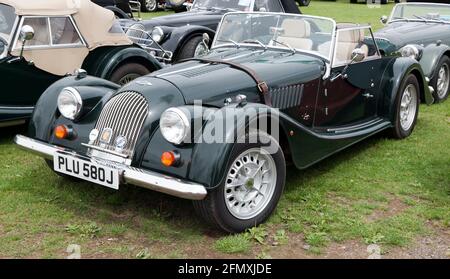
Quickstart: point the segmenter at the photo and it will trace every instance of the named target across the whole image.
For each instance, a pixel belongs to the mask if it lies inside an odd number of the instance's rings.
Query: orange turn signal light
[[[177,164],[177,158],[178,156],[173,152],[170,151],[162,153],[161,159],[161,163],[165,166],[167,167],[174,166]]]
[[[59,139],[65,139],[69,137],[70,132],[68,127],[64,125],[58,125],[54,130],[55,137]]]

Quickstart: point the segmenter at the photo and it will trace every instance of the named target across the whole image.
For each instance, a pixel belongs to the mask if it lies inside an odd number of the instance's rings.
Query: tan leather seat
[[[338,42],[336,46],[336,55],[335,59],[334,64],[342,64],[351,61],[351,57],[354,49],[361,48],[364,52],[367,58],[369,50],[368,47],[364,42],[365,35],[364,30],[366,29],[357,29],[355,30],[343,30],[339,31]],[[331,43],[327,42],[319,46],[318,49],[319,52],[324,55],[328,55],[330,48]],[[357,27],[357,25],[351,24],[338,24],[338,28],[348,28]]]
[[[293,19],[285,19],[282,24],[283,34],[277,37],[277,41],[285,43],[289,45],[294,48],[305,50],[312,50],[313,45],[313,41],[309,38],[311,33],[311,29],[310,25],[307,21],[303,20]]]

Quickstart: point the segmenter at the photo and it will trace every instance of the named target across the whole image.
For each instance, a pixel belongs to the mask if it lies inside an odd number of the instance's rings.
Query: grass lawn
[[[430,106],[422,105],[417,127],[412,136],[402,142],[378,135],[304,171],[289,168],[286,189],[278,208],[267,224],[237,235],[226,235],[209,227],[196,217],[189,202],[135,187],[123,187],[118,192],[87,183],[74,183],[63,179],[54,174],[41,159],[19,150],[11,143],[14,135],[26,132],[24,127],[0,129],[0,258],[64,258],[71,254],[66,250],[70,244],[80,245],[82,258],[163,258],[206,257],[210,258],[349,257],[367,258],[371,252],[369,245],[376,244],[384,257],[450,257],[450,100],[442,104]],[[335,17],[338,21],[363,22],[369,21],[375,25],[380,15],[388,13],[392,5],[369,10],[365,4],[351,5],[344,2],[313,1],[310,7],[302,10],[309,14]]]

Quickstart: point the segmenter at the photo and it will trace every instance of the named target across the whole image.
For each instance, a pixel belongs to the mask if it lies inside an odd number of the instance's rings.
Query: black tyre
[[[436,103],[443,102],[448,98],[450,89],[450,58],[444,55],[440,60],[433,79],[430,81],[430,85],[435,89],[433,95]]]
[[[158,10],[158,1],[156,0],[140,0],[141,4],[141,11],[144,12],[154,12]]]
[[[420,95],[420,89],[418,81],[415,75],[409,74],[404,80],[397,95],[396,100],[396,105],[394,126],[392,129],[392,134],[394,138],[401,139],[405,138],[411,135],[414,129],[416,124],[419,111]]]
[[[232,233],[237,233],[262,223],[271,215],[277,205],[284,188],[286,171],[285,160],[283,153],[277,142],[271,137],[266,135],[267,139],[276,146],[276,152],[268,152],[268,145],[264,145],[260,143],[248,144],[237,144],[232,153],[230,163],[227,170],[226,177],[222,184],[215,189],[209,192],[207,198],[201,201],[194,201],[194,207],[197,213],[210,223],[225,231]]]
[[[150,71],[148,68],[140,64],[136,63],[127,63],[120,66],[116,69],[115,69],[110,78],[111,81],[120,85],[124,85],[141,76],[147,75]]]
[[[204,48],[203,44],[203,40],[202,36],[194,36],[194,37],[190,39],[185,43],[176,59],[178,61],[195,57],[197,52],[201,51],[202,47]]]

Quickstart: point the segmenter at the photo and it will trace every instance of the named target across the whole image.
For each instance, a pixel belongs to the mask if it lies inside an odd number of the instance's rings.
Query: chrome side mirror
[[[365,53],[361,48],[357,48],[353,50],[351,57],[351,63],[358,63],[363,61],[366,57]]]
[[[330,79],[331,82],[333,82],[337,79],[341,77],[341,78],[346,79],[347,77],[347,70],[348,70],[350,65],[361,62],[366,58],[366,55],[364,51],[360,48],[357,48],[353,50],[351,56],[351,60],[345,67],[341,72],[335,75],[331,78]]]
[[[203,33],[202,37],[203,39],[203,43],[207,46],[209,46],[210,41],[210,37],[208,33]]]
[[[210,37],[207,33],[203,33],[202,37],[202,41],[198,48],[197,49],[194,56],[203,55],[209,52],[210,48],[210,41],[211,41]]]
[[[193,3],[185,2],[184,1],[183,6],[185,6],[187,11],[190,11],[193,5]]]
[[[383,15],[382,17],[381,15],[380,22],[385,25],[386,24],[388,23],[388,17],[385,15]]]
[[[23,41],[28,41],[33,39],[35,34],[34,31],[33,27],[32,27],[28,25],[25,25],[21,27],[19,38]]]

